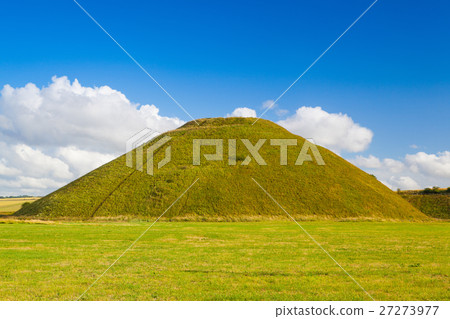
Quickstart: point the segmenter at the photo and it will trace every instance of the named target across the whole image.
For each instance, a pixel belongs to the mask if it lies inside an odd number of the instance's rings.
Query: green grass
[[[297,219],[359,219],[392,220],[425,220],[426,216],[374,178],[325,148],[318,147],[326,165],[320,166],[315,162],[306,162],[300,166],[294,165],[304,143],[304,139],[267,120],[259,120],[255,125],[251,125],[254,119],[240,118],[199,119],[200,127],[191,122],[176,130],[166,133],[173,138],[167,143],[172,148],[172,161],[160,169],[152,176],[146,174],[146,163],[143,172],[127,167],[124,155],[101,167],[19,211],[16,215],[47,219],[69,218],[76,219],[109,218],[155,218],[165,209],[198,178],[198,183],[167,213],[166,218],[202,221],[225,220],[231,221],[260,219],[264,220],[283,219],[284,214],[254,182],[253,177]],[[224,139],[224,161],[206,161],[203,157],[200,167],[192,164],[193,139]],[[249,154],[240,139],[249,139],[253,146],[260,139],[267,139],[265,144],[259,152],[268,164],[260,167],[253,159],[247,167],[239,164]],[[280,147],[270,145],[270,139],[297,139],[297,146],[288,146],[288,166],[280,166]],[[237,139],[237,166],[228,166],[228,139]],[[165,146],[156,151],[155,164],[165,155]],[[214,153],[215,148],[208,146],[202,148],[203,154]],[[155,140],[144,147],[144,152]]]
[[[366,294],[346,275],[292,222],[272,222],[232,223],[157,222],[142,238],[85,296],[85,300],[369,300]],[[74,300],[148,227],[150,223],[61,223],[39,224],[15,223],[6,219],[0,227],[0,300]],[[303,222],[306,230],[377,300],[449,300],[449,279],[450,265],[448,243],[450,232],[447,223],[331,222]]]
[[[434,218],[445,219],[450,219],[450,193],[440,192],[442,193],[428,194],[414,193],[405,191],[404,192],[400,192],[401,196],[414,206],[424,213]]]
[[[11,214],[17,211],[21,208],[24,203],[31,203],[35,201],[40,198],[33,197],[27,198],[29,197],[25,198],[0,198],[0,214]]]

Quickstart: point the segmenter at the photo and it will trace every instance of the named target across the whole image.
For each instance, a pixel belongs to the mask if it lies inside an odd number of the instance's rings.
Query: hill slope
[[[450,219],[450,192],[444,192],[427,194],[422,192],[406,191],[401,191],[400,194],[401,196],[415,207],[425,214],[434,218],[443,219]]]
[[[301,148],[305,140],[266,120],[260,120],[252,126],[254,119],[244,118],[214,118],[198,120],[200,127],[192,122],[166,134],[172,139],[155,152],[155,164],[164,158],[166,144],[172,148],[172,160],[160,169],[156,169],[154,176],[146,174],[146,159],[144,159],[144,172],[125,166],[125,155],[106,164],[17,212],[17,216],[32,216],[40,218],[70,218],[119,217],[156,218],[198,178],[198,182],[163,216],[168,219],[217,220],[238,220],[286,218],[285,214],[259,187],[252,179],[258,181],[294,218],[360,218],[377,219],[420,220],[428,218],[374,178],[325,148],[318,148],[326,165],[321,166],[315,161],[294,165]],[[193,165],[193,139],[224,139],[224,161],[206,161],[202,155],[200,166]],[[249,139],[254,146],[259,139],[268,139],[259,152],[268,165],[259,166],[253,157],[248,165],[241,165],[249,153],[240,139]],[[298,139],[298,146],[288,146],[288,165],[280,166],[280,147],[270,145],[269,139],[290,139]],[[236,165],[228,166],[228,139],[237,139]],[[215,152],[214,146],[202,146],[202,154],[210,154]],[[149,146],[164,137],[160,136],[144,146],[144,154]]]

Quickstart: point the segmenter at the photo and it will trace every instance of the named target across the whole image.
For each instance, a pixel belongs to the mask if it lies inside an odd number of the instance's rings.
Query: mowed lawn
[[[158,222],[84,295],[83,300],[369,300],[368,296],[293,222],[218,223],[170,222]],[[0,300],[76,300],[151,223],[108,223],[90,224],[74,223],[40,224],[6,223],[0,224]],[[448,241],[450,233],[449,223],[309,222],[302,225],[376,300],[446,300],[450,299],[449,286],[450,263]]]

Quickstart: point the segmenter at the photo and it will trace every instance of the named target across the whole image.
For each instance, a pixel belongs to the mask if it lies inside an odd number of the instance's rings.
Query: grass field
[[[85,296],[84,300],[369,300],[367,295],[293,223],[278,222],[229,223],[158,222],[141,239],[134,248],[127,252]],[[148,227],[150,223],[60,223],[38,224],[16,223],[6,220],[0,226],[0,300],[74,300]],[[328,222],[304,222],[305,229],[377,300],[449,300],[450,266],[448,240],[450,231],[448,223]]]
[[[30,197],[26,198],[0,198],[0,214],[11,214],[15,212],[21,208],[24,203],[28,202],[30,203],[35,201],[40,198],[33,197]]]

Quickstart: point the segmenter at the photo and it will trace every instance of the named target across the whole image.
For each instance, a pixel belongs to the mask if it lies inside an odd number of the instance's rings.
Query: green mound
[[[144,156],[142,171],[127,167],[125,154],[18,211],[15,215],[46,219],[59,218],[89,219],[94,218],[133,218],[154,219],[162,214],[194,181],[199,180],[163,215],[166,220],[258,220],[283,219],[287,216],[255,182],[256,181],[296,219],[362,219],[393,220],[426,220],[426,216],[374,178],[325,148],[317,147],[326,165],[318,165],[310,149],[311,161],[306,161],[301,165],[294,165],[306,139],[304,139],[267,120],[260,120],[252,126],[254,119],[246,118],[214,118],[197,120],[200,125],[190,122],[179,128],[156,138],[143,146],[144,155],[149,147],[167,136],[172,138],[154,153],[154,163],[159,163],[165,156],[166,145],[171,147],[171,161],[159,169],[155,167],[154,176],[147,174],[147,158]],[[223,160],[206,160],[203,154],[214,154],[215,146],[202,146],[201,165],[193,165],[193,139],[223,139]],[[248,139],[253,146],[261,139],[267,139],[259,152],[267,165],[259,165],[252,155],[248,165],[242,165],[250,153],[240,139]],[[287,165],[280,165],[280,146],[270,145],[270,139],[297,139],[297,146],[288,146]],[[229,156],[229,139],[236,139],[236,155]],[[229,157],[236,161],[236,165],[229,165]],[[132,153],[134,160],[136,153],[135,149]]]

